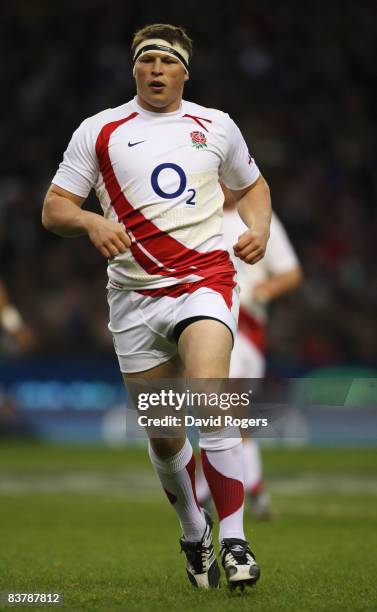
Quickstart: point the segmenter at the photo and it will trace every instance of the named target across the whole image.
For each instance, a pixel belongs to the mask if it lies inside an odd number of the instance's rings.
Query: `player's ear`
[[[189,80],[189,75],[186,71],[184,75],[184,80],[185,82]]]

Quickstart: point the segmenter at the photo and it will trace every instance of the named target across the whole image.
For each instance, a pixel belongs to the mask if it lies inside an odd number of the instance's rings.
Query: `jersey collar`
[[[141,115],[147,116],[151,118],[181,116],[184,112],[184,100],[181,101],[181,105],[176,111],[165,113],[160,113],[146,110],[137,103],[137,95],[133,99],[133,103],[138,113]]]

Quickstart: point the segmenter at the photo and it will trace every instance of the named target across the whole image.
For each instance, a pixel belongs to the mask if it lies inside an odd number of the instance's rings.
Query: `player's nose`
[[[160,58],[156,58],[153,63],[152,67],[152,71],[153,77],[162,73],[162,62]]]

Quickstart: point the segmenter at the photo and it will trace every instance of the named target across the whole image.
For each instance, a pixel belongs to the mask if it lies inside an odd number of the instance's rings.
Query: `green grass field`
[[[376,576],[377,572],[377,450],[266,449],[264,453],[266,477],[272,493],[274,517],[269,523],[254,523],[247,517],[246,530],[261,566],[263,575],[257,586],[242,594],[230,594],[224,584],[220,591],[203,592],[192,589],[185,575],[184,556],[179,553],[179,528],[173,511],[161,492],[143,448],[127,450],[62,448],[35,445],[1,444],[0,452],[0,591],[25,592],[61,592],[65,596],[63,609],[109,612],[113,610],[138,611],[247,611],[336,611],[377,610]]]

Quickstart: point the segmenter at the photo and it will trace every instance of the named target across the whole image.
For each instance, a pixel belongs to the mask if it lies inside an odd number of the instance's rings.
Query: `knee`
[[[200,379],[228,378],[229,374],[229,362],[220,363],[206,363],[194,362],[185,364],[185,375],[187,378]]]
[[[161,459],[167,459],[177,454],[182,448],[185,440],[180,438],[151,438],[150,441],[150,445],[156,455]]]

